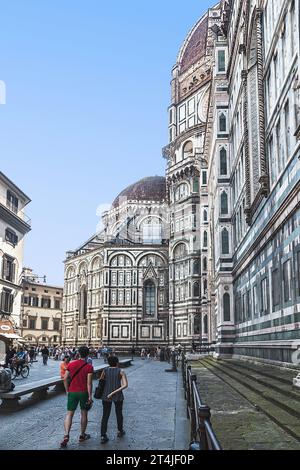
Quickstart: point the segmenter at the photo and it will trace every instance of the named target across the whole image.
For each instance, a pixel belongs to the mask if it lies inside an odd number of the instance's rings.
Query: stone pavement
[[[115,415],[113,407],[109,423],[108,434],[110,441],[104,445],[100,445],[100,423],[102,415],[102,402],[97,400],[89,414],[89,422],[88,431],[92,436],[90,440],[81,444],[77,443],[80,430],[80,411],[76,412],[68,449],[77,450],[139,450],[143,449],[154,450],[183,450],[188,449],[189,439],[189,424],[186,418],[186,411],[180,372],[176,373],[166,373],[165,369],[170,367],[168,363],[163,363],[152,360],[135,359],[132,367],[125,369],[129,383],[129,388],[125,391],[124,416],[124,428],[127,434],[121,439],[116,438],[117,430]],[[49,398],[26,407],[15,413],[0,415],[0,449],[15,450],[56,450],[63,435],[63,422],[66,410],[66,397],[63,393],[58,395],[53,393]]]

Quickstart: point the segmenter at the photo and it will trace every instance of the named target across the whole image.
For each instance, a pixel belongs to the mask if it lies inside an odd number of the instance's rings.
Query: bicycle
[[[19,364],[15,362],[10,364],[10,367],[12,375],[12,379],[13,381],[16,377],[20,376],[25,379],[26,378],[30,375],[29,374],[30,370],[28,365],[24,363],[23,364]]]

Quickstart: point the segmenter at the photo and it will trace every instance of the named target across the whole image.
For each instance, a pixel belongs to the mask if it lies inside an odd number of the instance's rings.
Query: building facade
[[[20,329],[22,286],[21,284],[23,265],[24,237],[31,229],[31,223],[24,211],[25,206],[31,201],[7,176],[0,172],[0,353],[4,351],[6,342],[10,339],[18,338],[20,335]]]
[[[57,346],[61,344],[62,338],[61,334],[62,324],[62,312],[63,288],[49,285],[45,283],[39,283],[37,278],[30,269],[25,269],[23,273],[22,288],[23,293],[22,297],[21,316],[21,335],[27,346]]]
[[[208,142],[209,156],[210,222],[213,239],[211,256],[214,261],[209,274],[212,291],[215,295],[215,315],[212,311],[211,321],[216,325],[217,355],[228,356],[236,355],[272,361],[291,363],[300,343],[299,304],[300,269],[299,240],[300,221],[299,202],[300,172],[299,119],[300,115],[299,84],[299,2],[291,0],[248,1],[223,2],[223,22],[215,40],[216,58],[210,108],[215,124]],[[226,116],[226,135],[220,134],[220,112]],[[225,59],[220,70],[219,58],[223,55]]]
[[[125,189],[114,201],[110,211],[103,214],[103,230],[73,252],[68,252],[65,264],[65,275],[63,321],[63,345],[88,344],[95,346],[104,345],[115,347],[118,351],[129,350],[132,346],[139,347],[165,345],[168,341],[168,235],[165,231],[166,210],[165,206],[166,188],[164,177],[148,177]]]
[[[216,342],[216,356],[229,357],[236,355],[291,364],[300,341],[300,195],[300,158],[299,2],[294,0],[223,0],[206,12],[191,30],[183,44],[172,72],[171,103],[169,110],[169,144],[162,150],[167,165],[164,191],[157,200],[144,180],[123,192],[124,203],[114,203],[111,210],[104,215],[104,231],[91,239],[78,250],[69,253],[65,265],[64,342],[102,342],[117,345],[178,344],[191,345],[193,341]],[[155,223],[153,218],[145,232],[140,225],[147,210],[161,211],[163,206],[164,212]],[[143,237],[146,233],[160,233],[163,229],[165,234],[153,245]],[[147,315],[149,302],[154,305],[152,318]],[[161,266],[156,264],[156,258],[161,260]]]

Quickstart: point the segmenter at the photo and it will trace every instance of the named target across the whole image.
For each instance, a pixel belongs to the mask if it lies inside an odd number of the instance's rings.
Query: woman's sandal
[[[83,442],[89,439],[90,439],[91,435],[90,437],[90,434],[83,433],[85,434],[80,435],[79,440],[79,442]]]
[[[60,444],[60,447],[63,448],[67,447],[67,445],[69,441],[69,435],[65,435],[63,440]]]

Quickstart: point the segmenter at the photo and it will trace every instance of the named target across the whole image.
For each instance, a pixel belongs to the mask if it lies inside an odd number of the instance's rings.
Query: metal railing
[[[202,403],[197,384],[197,376],[192,374],[191,366],[189,366],[185,357],[182,353],[182,370],[183,382],[187,404],[187,417],[190,421],[191,429],[191,433],[190,437],[191,441],[190,450],[222,450],[221,446],[213,430],[210,419],[211,415],[210,411],[210,407]]]
[[[30,226],[31,226],[31,220],[26,214],[23,210],[19,210],[13,203],[6,198],[2,196],[0,196],[0,204],[5,207],[12,213],[17,217],[23,222]]]

